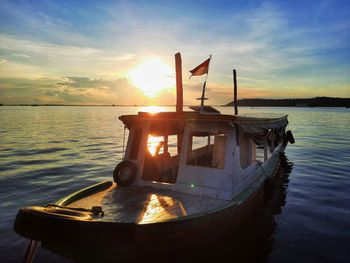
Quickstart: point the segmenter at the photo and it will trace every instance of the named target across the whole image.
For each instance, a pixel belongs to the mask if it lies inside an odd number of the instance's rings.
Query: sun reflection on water
[[[162,112],[166,111],[166,107],[161,106],[157,106],[154,105],[150,106],[142,106],[140,109],[141,112],[146,112],[154,114],[161,112]]]

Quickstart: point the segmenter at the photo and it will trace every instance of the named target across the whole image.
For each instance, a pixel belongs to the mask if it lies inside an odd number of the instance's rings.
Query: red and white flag
[[[209,65],[211,57],[211,55],[209,58],[193,69],[189,71],[191,74],[190,79],[193,76],[198,76],[203,75],[208,73]]]

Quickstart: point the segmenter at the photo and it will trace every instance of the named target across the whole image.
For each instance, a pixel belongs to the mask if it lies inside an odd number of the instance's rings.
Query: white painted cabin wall
[[[260,182],[264,181],[266,177],[271,176],[277,167],[279,160],[279,156],[280,152],[283,152],[285,147],[281,144],[277,147],[271,155],[262,163],[256,163],[251,165],[244,169],[241,168],[240,163],[240,151],[239,146],[235,141],[235,152],[233,160],[233,169],[234,173],[233,180],[233,190],[231,198],[232,199],[248,187],[255,181],[260,181]]]
[[[271,157],[261,164],[257,163],[251,165],[244,169],[241,168],[240,159],[240,147],[237,143],[236,134],[236,130],[231,128],[227,133],[227,137],[225,153],[225,164],[224,169],[196,166],[186,164],[190,133],[191,131],[199,129],[198,125],[186,125],[182,143],[182,152],[180,159],[177,181],[175,184],[171,184],[149,181],[141,179],[144,164],[145,150],[147,147],[148,134],[150,127],[150,123],[145,123],[142,127],[143,131],[142,138],[140,144],[138,158],[136,162],[139,167],[137,177],[131,185],[146,186],[197,195],[226,200],[230,200],[236,196],[256,180],[264,180],[265,172],[270,173],[275,169],[281,147],[277,147]],[[129,135],[128,146],[126,150],[126,157],[130,153],[131,138]],[[207,126],[203,126],[203,131],[210,130]],[[252,153],[251,146],[248,152]]]
[[[186,125],[185,129],[183,142],[182,146],[183,152],[181,156],[179,170],[177,179],[178,189],[183,192],[199,195],[203,195],[215,198],[229,200],[232,195],[232,158],[233,150],[234,134],[232,130],[227,130],[227,135],[225,151],[225,160],[224,169],[196,166],[187,164],[187,156],[191,131],[199,130],[204,131],[211,131],[213,127],[204,126],[200,127],[191,125]]]
[[[142,129],[142,135],[140,143],[137,161],[135,161],[138,167],[136,179],[133,181],[131,185],[144,186],[145,179],[143,181],[142,176],[143,168],[145,160],[145,156],[147,149],[148,135],[150,128],[150,123],[148,122],[143,124],[145,125],[138,127]],[[131,145],[131,141],[129,142],[128,140],[128,147],[132,146]],[[129,151],[130,153],[130,148]]]

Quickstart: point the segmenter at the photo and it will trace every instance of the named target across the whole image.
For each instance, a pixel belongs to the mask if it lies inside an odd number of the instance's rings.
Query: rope
[[[121,157],[122,161],[124,159],[124,155],[125,143],[126,127],[124,124],[123,138],[122,151],[122,159]]]
[[[23,259],[23,262],[26,263],[32,263],[34,259],[39,243],[39,241],[35,240],[30,240],[30,241],[27,248],[26,253]]]

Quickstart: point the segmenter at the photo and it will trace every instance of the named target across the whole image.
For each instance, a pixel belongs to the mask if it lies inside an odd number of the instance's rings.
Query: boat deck
[[[153,223],[181,217],[206,211],[226,205],[228,201],[180,193],[168,190],[157,189],[148,187],[128,186],[130,187],[117,187],[114,183],[111,187],[103,191],[71,203],[67,207],[77,207],[91,209],[92,206],[101,206],[105,214],[104,216],[94,217],[94,220],[112,222],[133,222],[138,224]]]

